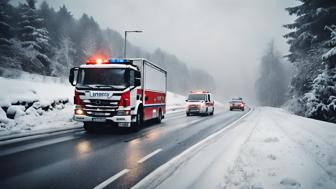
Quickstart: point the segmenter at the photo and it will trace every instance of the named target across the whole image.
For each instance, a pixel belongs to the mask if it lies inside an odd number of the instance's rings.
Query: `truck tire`
[[[160,108],[159,113],[157,120],[157,123],[161,123],[163,117],[162,116],[162,112]]]
[[[131,130],[134,132],[136,132],[140,130],[143,126],[144,120],[143,116],[143,112],[142,108],[140,108],[137,113],[136,118],[136,122],[133,122],[131,125]]]
[[[85,121],[83,126],[86,132],[91,133],[95,131],[95,128],[94,123],[86,122]]]

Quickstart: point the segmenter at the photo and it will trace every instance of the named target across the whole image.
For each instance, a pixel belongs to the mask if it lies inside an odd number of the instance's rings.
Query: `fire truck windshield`
[[[190,94],[188,97],[188,101],[202,101],[203,99],[203,102],[206,98],[205,94]]]
[[[80,68],[78,72],[77,81],[77,85],[80,85],[94,87],[108,87],[121,89],[127,87],[126,70],[125,69],[115,68]]]

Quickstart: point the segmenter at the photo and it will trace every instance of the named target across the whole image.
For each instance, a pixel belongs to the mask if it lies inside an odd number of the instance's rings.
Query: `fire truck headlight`
[[[84,113],[85,112],[81,109],[76,109],[75,112],[76,115],[83,115]]]
[[[117,116],[125,116],[130,115],[130,111],[128,110],[120,110],[118,111],[117,112]]]

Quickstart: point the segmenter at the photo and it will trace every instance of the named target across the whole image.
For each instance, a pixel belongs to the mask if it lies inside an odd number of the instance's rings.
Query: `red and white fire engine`
[[[139,130],[143,125],[144,121],[148,120],[155,119],[159,122],[164,118],[166,111],[167,72],[158,66],[145,59],[140,58],[136,59],[110,59],[96,58],[98,59],[88,60],[86,64],[71,69],[69,77],[69,81],[75,88],[74,102],[75,106],[74,116],[74,120],[84,122],[84,127],[87,131],[91,131],[100,123],[111,123],[120,127],[129,127],[135,130]]]

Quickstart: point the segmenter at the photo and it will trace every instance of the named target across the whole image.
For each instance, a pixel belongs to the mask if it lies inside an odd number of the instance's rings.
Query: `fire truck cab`
[[[186,100],[187,104],[186,111],[186,115],[189,116],[193,114],[204,115],[213,115],[214,113],[214,101],[213,96],[209,91],[205,91],[201,90],[202,91],[191,91],[189,95],[188,94],[188,99]]]
[[[146,120],[156,119],[159,123],[164,118],[166,111],[166,96],[167,72],[158,66],[145,59],[140,58],[134,59],[108,59],[96,58],[98,59],[88,60],[86,64],[71,69],[69,77],[69,81],[75,88],[74,102],[75,106],[74,115],[74,120],[83,122],[85,130],[89,131],[93,131],[99,123],[109,123],[121,127],[129,127],[136,131],[140,129]]]

